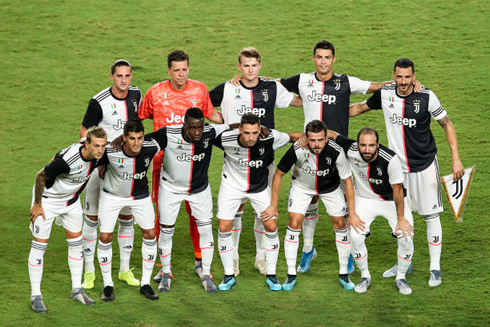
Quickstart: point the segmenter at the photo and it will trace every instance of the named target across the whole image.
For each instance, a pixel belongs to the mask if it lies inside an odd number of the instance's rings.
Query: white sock
[[[112,242],[106,243],[102,243],[99,239],[97,250],[99,264],[101,271],[103,279],[104,286],[113,286],[112,273]]]
[[[293,229],[288,226],[284,242],[284,248],[285,254],[288,270],[288,275],[296,275],[296,267],[297,253],[299,246],[299,238],[301,229]]]
[[[214,252],[214,241],[212,231],[212,220],[202,222],[201,220],[196,220],[196,224],[198,228],[198,231],[200,235],[200,244],[202,256],[203,275],[210,275],[210,270],[213,258]]]
[[[219,252],[222,263],[224,270],[225,275],[234,275],[233,254],[234,250],[233,246],[232,233],[230,232],[226,233],[222,233],[218,230],[218,244]]]
[[[279,251],[279,239],[277,229],[273,232],[265,232],[265,245],[264,243],[265,250],[267,269],[267,275],[276,275],[276,269]]]
[[[150,284],[150,280],[153,269],[155,264],[157,252],[157,248],[156,237],[152,239],[143,239],[142,244],[142,271],[141,286],[145,285]]]
[[[244,212],[242,211],[238,211],[240,212],[237,212],[233,221],[232,233],[233,237],[233,246],[236,252],[237,250],[238,252],[240,237],[242,229],[242,217]]]
[[[90,220],[89,218],[85,216],[83,226],[82,232],[83,242],[82,246],[83,246],[84,257],[85,267],[85,271],[95,272],[94,261],[95,254],[95,250],[97,243],[97,230],[98,222]]]
[[[350,235],[351,239],[351,250],[352,254],[357,266],[361,273],[361,278],[371,278],[371,276],[368,267],[368,252],[365,243],[365,234],[359,234],[351,229]]]
[[[171,262],[172,240],[175,231],[175,227],[169,228],[160,227],[161,229],[159,240],[158,239],[159,254],[162,265],[162,269],[163,273],[171,273],[171,267],[170,269]]]
[[[44,243],[38,242],[33,240],[31,244],[31,249],[29,254],[28,263],[28,268],[31,286],[31,296],[41,295],[41,291],[40,287],[42,279],[44,260],[43,261],[44,254],[47,248],[48,243]]]
[[[256,258],[261,259],[265,258],[265,253],[264,248],[262,244],[264,237],[265,232],[264,227],[260,219],[255,214],[254,232],[256,243]]]
[[[318,222],[319,210],[318,202],[314,203],[310,203],[304,218],[302,226],[303,230],[303,252],[308,253],[312,251],[314,236],[315,229]]]
[[[127,220],[118,219],[119,223],[118,232],[118,240],[120,255],[120,273],[130,269],[130,261],[131,253],[133,249],[134,245],[134,237],[135,233],[133,225],[133,219]]]
[[[341,229],[334,229],[336,238],[336,245],[338,253],[339,263],[339,274],[347,274],[347,269],[348,261],[350,254],[350,238],[348,232],[347,226]]]
[[[67,239],[68,247],[68,265],[71,273],[72,285],[72,289],[77,289],[81,288],[83,269],[83,253],[82,240],[82,236],[72,239]]]
[[[407,242],[403,235],[397,238],[398,246],[397,257],[398,255],[398,267],[396,279],[404,279],[407,271],[411,263],[413,255],[414,250],[413,239],[409,238]]]
[[[427,226],[427,239],[429,248],[430,260],[430,270],[440,270],[440,263],[442,243],[442,228],[439,214],[432,214],[434,215],[424,216]]]

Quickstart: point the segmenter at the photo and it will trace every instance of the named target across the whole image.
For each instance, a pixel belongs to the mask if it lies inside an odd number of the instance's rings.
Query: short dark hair
[[[316,44],[314,48],[313,55],[315,55],[317,49],[320,49],[331,50],[333,56],[335,56],[335,49],[334,45],[330,42],[325,40],[322,40]]]
[[[357,136],[357,142],[359,142],[360,136],[366,134],[374,134],[376,138],[376,143],[379,143],[379,135],[377,131],[374,128],[370,127],[363,127],[359,132]]]
[[[412,67],[412,73],[415,73],[414,62],[408,58],[400,58],[395,62],[393,70],[395,72],[397,67],[404,68]]]
[[[140,132],[144,132],[144,126],[141,121],[137,118],[134,118],[130,120],[124,125],[124,131],[123,129],[124,136],[128,136],[129,134],[129,132],[139,133]]]
[[[175,50],[171,52],[170,52],[167,59],[167,64],[168,68],[171,68],[173,60],[174,61],[178,62],[187,61],[188,66],[190,64],[189,57],[189,55],[182,50]]]
[[[322,121],[318,120],[312,120],[307,124],[305,128],[305,132],[306,136],[308,136],[308,132],[317,133],[324,131],[326,136],[327,132],[327,128],[326,124]]]
[[[201,119],[205,120],[204,119],[204,115],[201,109],[196,107],[192,107],[188,109],[185,114],[184,122],[188,122],[188,118]]]
[[[115,72],[116,71],[116,67],[125,66],[129,67],[131,72],[132,72],[132,67],[129,61],[128,61],[124,59],[118,59],[112,64],[111,68],[111,72],[112,76]]]
[[[241,59],[242,57],[251,58],[255,58],[260,64],[261,60],[261,56],[259,52],[256,48],[250,47],[246,47],[242,49],[238,56],[238,62],[241,63]]]
[[[242,125],[247,124],[253,125],[258,124],[260,127],[260,117],[257,115],[250,113],[246,113],[241,117],[240,126],[244,126]]]

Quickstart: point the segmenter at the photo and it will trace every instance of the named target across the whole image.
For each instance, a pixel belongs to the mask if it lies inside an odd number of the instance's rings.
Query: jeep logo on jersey
[[[179,124],[184,122],[184,119],[185,115],[179,116],[181,115],[176,115],[176,114],[172,112],[170,118],[165,118],[166,122],[171,124],[174,123]]]
[[[416,127],[416,119],[410,118],[404,118],[400,117],[395,114],[394,113],[391,119],[390,117],[390,122],[391,120],[392,124],[404,125],[410,127],[408,128]]]
[[[311,95],[309,95],[307,96],[307,100],[311,102],[323,102],[329,104],[335,104],[336,102],[336,96],[334,95],[329,95],[325,94],[323,95],[319,93],[318,93],[314,90],[313,90]]]
[[[126,172],[119,176],[123,179],[129,180],[136,179],[143,179],[146,175],[147,172],[146,171],[142,171],[144,172],[134,174],[130,174]]]
[[[312,168],[308,166],[304,168],[302,168],[302,171],[308,174],[312,175],[316,175],[320,177],[323,176],[327,176],[329,173],[329,169],[322,170],[318,171],[311,169]]]
[[[188,161],[186,162],[195,161],[200,161],[205,158],[205,153],[198,154],[194,155],[190,155],[185,153],[182,153],[181,155],[177,157],[177,160],[182,161]]]
[[[364,179],[368,181],[372,184],[380,185],[384,183],[383,182],[382,179],[378,179],[370,178],[367,176],[361,173],[359,173],[359,176]]]
[[[239,108],[241,109],[238,109],[237,114],[242,116],[243,115],[247,113],[251,113],[260,117],[263,117],[265,114],[265,109],[263,108],[252,108],[245,106],[247,105],[243,105]]]
[[[82,183],[88,180],[90,176],[90,175],[88,176],[81,176],[78,178],[70,180],[69,181],[73,183]]]
[[[118,119],[115,125],[113,125],[114,130],[119,130],[123,129],[125,124],[126,124],[126,122],[121,120],[122,119]]]
[[[255,160],[247,161],[242,159],[238,159],[238,160],[234,162],[239,166],[246,167],[259,168],[263,166],[263,161],[261,160]]]

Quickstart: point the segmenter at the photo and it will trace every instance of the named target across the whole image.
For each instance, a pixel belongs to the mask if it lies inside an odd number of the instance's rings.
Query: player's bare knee
[[[111,233],[103,233],[101,232],[99,236],[99,240],[103,243],[109,243],[113,241],[113,234]]]
[[[232,231],[233,224],[233,220],[229,220],[219,219],[219,231],[222,233],[227,233]]]
[[[173,225],[160,224],[160,228],[174,228],[175,224]]]
[[[82,234],[81,230],[80,232],[73,232],[66,229],[65,230],[66,239],[72,239],[80,237]]]
[[[92,221],[97,222],[98,220],[98,216],[96,215],[88,215],[86,214],[85,216]]]
[[[130,220],[132,219],[132,215],[124,215],[120,214],[118,218],[121,220]]]
[[[346,224],[345,219],[345,217],[341,216],[332,216],[331,218],[333,225],[335,229],[340,229],[345,228]]]
[[[271,233],[276,231],[277,229],[277,223],[275,219],[271,219],[263,223],[265,231]]]
[[[294,213],[290,213],[289,216],[289,226],[294,229],[301,229],[304,216],[305,215]]]
[[[151,228],[153,229],[141,229],[142,234],[143,238],[148,240],[150,239],[154,239],[156,235],[155,230],[155,229]]]
[[[48,243],[49,241],[49,239],[44,239],[33,237],[33,240],[37,242],[44,243]]]

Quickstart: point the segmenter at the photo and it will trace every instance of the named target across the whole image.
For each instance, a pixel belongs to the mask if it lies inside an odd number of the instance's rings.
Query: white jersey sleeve
[[[216,135],[216,137],[225,131],[229,129],[229,125],[225,124],[221,124],[215,125],[216,124],[211,124],[211,126],[215,129]]]
[[[345,178],[351,177],[352,174],[350,165],[345,154],[343,150],[341,151],[340,151],[336,161],[336,166],[338,170],[339,176],[342,180],[347,179]]]
[[[273,150],[275,150],[281,148],[285,146],[290,142],[290,138],[288,134],[280,132],[276,130],[272,129],[271,132],[272,135],[273,133],[274,141],[273,146]]]
[[[371,83],[370,81],[365,81],[355,77],[349,76],[348,77],[351,93],[365,95],[370,87]]]
[[[432,91],[428,90],[429,94],[429,100],[428,109],[430,113],[435,120],[439,120],[447,116],[447,112],[441,105],[437,97]]]
[[[276,98],[275,107],[282,108],[287,108],[290,104],[294,97],[294,94],[289,92],[282,84],[276,81],[277,90],[277,94]]]
[[[400,161],[395,155],[393,159],[389,161],[388,168],[389,182],[391,185],[396,184],[402,184],[404,181],[404,176]]]

